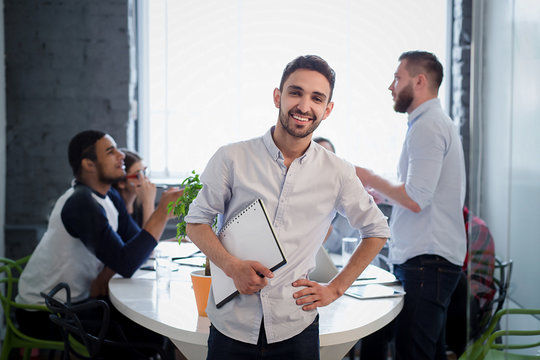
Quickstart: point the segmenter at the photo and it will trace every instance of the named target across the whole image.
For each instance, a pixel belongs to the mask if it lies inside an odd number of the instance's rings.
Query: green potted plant
[[[178,222],[176,228],[177,232],[176,237],[180,245],[182,240],[186,237],[186,223],[184,219],[187,215],[189,211],[189,207],[192,202],[197,196],[203,185],[200,181],[199,175],[193,170],[190,176],[186,177],[180,185],[183,189],[183,194],[174,202],[170,202],[168,205],[168,213],[172,212],[179,221]],[[210,276],[210,268],[208,259],[207,257],[205,267],[205,275]],[[217,218],[215,218],[211,228],[215,229],[217,222]]]
[[[177,232],[176,237],[179,243],[186,237],[186,223],[184,219],[187,215],[189,211],[189,207],[192,202],[197,196],[198,192],[202,189],[202,184],[197,173],[193,170],[191,175],[184,179],[180,186],[183,187],[183,194],[176,201],[168,203],[168,211],[173,213],[178,220],[176,228]],[[208,258],[206,258],[205,269],[192,272],[191,275],[199,315],[206,316],[205,310],[211,285],[210,268],[210,264]],[[211,227],[215,228],[217,222],[217,217]]]
[[[183,194],[174,202],[170,202],[168,205],[168,212],[174,214],[179,221],[177,224],[177,233],[176,237],[180,244],[182,239],[186,236],[186,223],[183,218],[188,214],[190,204],[195,199],[203,184],[200,182],[199,175],[193,170],[191,175],[184,179],[180,186],[183,188]]]

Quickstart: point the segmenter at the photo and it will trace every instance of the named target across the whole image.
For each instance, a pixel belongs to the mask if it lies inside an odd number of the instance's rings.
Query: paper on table
[[[271,270],[274,271],[285,264],[286,260],[267,214],[262,199],[257,199],[227,223],[221,230],[218,236],[226,250],[231,254],[236,257],[243,260],[254,260],[259,262]],[[212,285],[212,289],[217,308],[219,308],[238,294],[237,290],[232,279],[225,274],[220,268],[211,263]]]
[[[345,294],[359,299],[373,299],[380,298],[401,296],[405,295],[405,292],[401,290],[395,289],[391,287],[379,284],[370,284],[364,285],[351,287],[345,291]]]

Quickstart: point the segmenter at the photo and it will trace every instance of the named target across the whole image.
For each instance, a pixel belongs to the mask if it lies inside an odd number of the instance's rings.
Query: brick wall
[[[55,201],[68,187],[72,178],[67,159],[67,145],[73,134],[88,128],[100,129],[111,134],[120,146],[126,146],[128,138],[133,138],[130,116],[130,92],[133,88],[130,65],[130,37],[128,24],[132,1],[126,0],[70,0],[28,1],[4,0],[5,45],[6,65],[6,101],[7,121],[6,125],[7,167],[6,190],[6,256],[17,257],[31,252],[46,226],[49,214]]]

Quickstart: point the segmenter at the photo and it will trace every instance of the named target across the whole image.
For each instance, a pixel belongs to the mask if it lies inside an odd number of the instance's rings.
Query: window
[[[334,97],[334,111],[313,134],[326,137],[334,143],[338,155],[353,163],[370,168],[388,177],[395,177],[396,167],[406,127],[406,115],[394,113],[389,87],[399,56],[403,51],[418,49],[434,52],[445,66],[446,54],[446,0],[397,0],[375,1],[339,0],[334,1],[314,0],[230,0],[178,1],[159,0],[145,1],[139,3],[140,53],[140,95],[141,123],[139,136],[141,152],[148,163],[153,177],[181,179],[192,170],[202,171],[210,157],[221,145],[263,135],[277,120],[277,112],[272,101],[273,88],[278,87],[284,66],[298,55],[317,54],[327,60],[337,73]],[[444,83],[440,95],[444,98]]]

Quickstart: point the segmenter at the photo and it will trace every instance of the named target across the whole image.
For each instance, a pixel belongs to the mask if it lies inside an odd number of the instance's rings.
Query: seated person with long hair
[[[142,158],[136,153],[124,148],[119,149],[125,154],[124,162],[126,175],[112,185],[116,189],[124,200],[128,213],[132,216],[139,226],[143,226],[155,209],[156,187],[146,175],[146,166]]]

